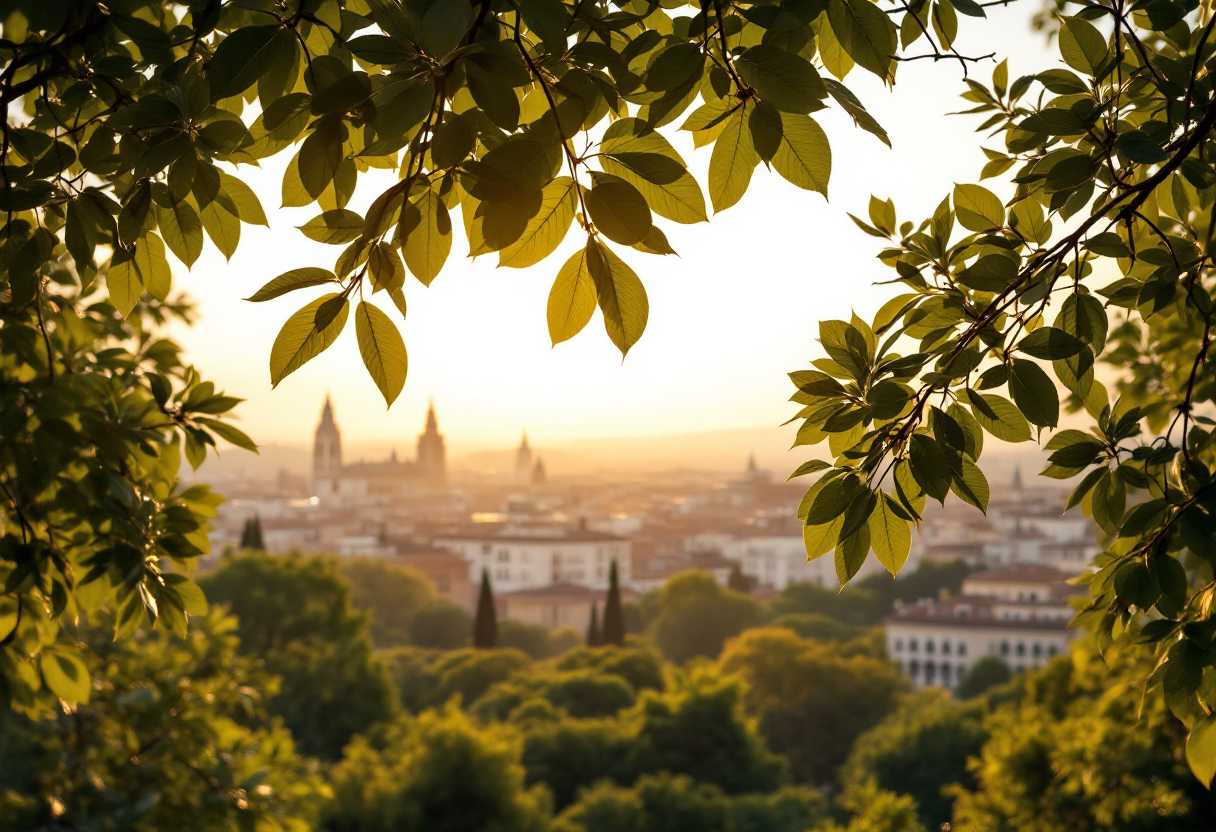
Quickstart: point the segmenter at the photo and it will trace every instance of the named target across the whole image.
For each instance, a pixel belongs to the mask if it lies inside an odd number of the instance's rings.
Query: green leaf
[[[870,115],[856,96],[842,84],[834,79],[826,78],[824,82],[831,96],[853,119],[856,125],[877,137],[887,146],[891,147],[890,139],[884,128]],[[830,33],[830,26],[823,30]]]
[[[973,414],[982,427],[995,437],[1008,442],[1023,442],[1031,439],[1031,431],[1026,418],[1016,406],[1006,398],[993,394],[986,394],[967,390],[967,395],[972,405]]]
[[[565,237],[576,213],[578,202],[574,180],[569,177],[558,177],[543,188],[540,212],[530,219],[522,234],[518,240],[500,252],[499,265],[516,268],[525,268],[541,261],[554,251]]]
[[[941,444],[927,434],[913,434],[910,441],[908,461],[915,481],[928,495],[941,502],[949,492],[950,484],[953,476],[948,457]]]
[[[586,249],[586,267],[595,285],[599,306],[603,314],[606,329],[610,338],[624,356],[643,334],[648,319],[648,301],[644,287],[633,270],[608,248],[592,237]]]
[[[911,544],[911,522],[898,514],[890,497],[879,490],[879,497],[874,510],[868,520],[870,543],[879,561],[893,576],[897,575],[909,556]]]
[[[202,225],[208,236],[220,251],[224,254],[226,259],[231,259],[238,247],[240,234],[240,223],[239,218],[224,207],[220,199],[212,199],[200,208],[200,214]]]
[[[123,250],[117,250],[114,255],[106,272],[106,279],[111,302],[123,318],[128,317],[142,295],[143,287],[133,253]]]
[[[202,224],[198,214],[188,200],[183,200],[168,208],[163,208],[159,205],[154,205],[154,211],[160,233],[171,252],[190,269],[201,253],[203,244]]]
[[[651,213],[646,201],[639,191],[626,181],[614,178],[610,179],[605,177],[592,188],[584,193],[584,201],[591,220],[597,230],[615,242],[631,246],[643,241],[652,226]]]
[[[421,44],[428,54],[435,58],[444,58],[457,48],[469,29],[471,5],[457,0],[439,0],[430,5],[421,21],[420,34]]]
[[[753,171],[760,162],[760,158],[753,145],[750,131],[746,122],[748,107],[741,108],[725,122],[725,126],[714,145],[709,168],[709,192],[715,213],[725,210],[738,202],[746,191]]]
[[[76,652],[64,646],[54,645],[42,651],[40,665],[43,679],[47,687],[59,698],[71,704],[87,704],[92,688],[92,682],[87,667]]]
[[[390,407],[402,390],[406,379],[408,364],[406,349],[400,332],[384,312],[374,305],[361,301],[357,306],[355,314],[356,333],[361,356],[369,373],[384,397]]]
[[[528,28],[539,37],[549,52],[554,55],[561,55],[567,50],[566,33],[568,17],[565,5],[559,0],[518,0],[518,7]]]
[[[772,165],[783,178],[801,188],[822,193],[826,197],[831,168],[831,152],[827,136],[817,123],[809,116],[790,113],[781,113],[782,133],[780,145],[772,159]]]
[[[858,573],[863,565],[870,550],[870,531],[868,525],[862,525],[857,531],[844,540],[840,541],[835,548],[835,572],[842,587]]]
[[[631,247],[637,250],[658,255],[672,255],[676,253],[669,243],[664,233],[658,226],[652,225],[645,238]]]
[[[447,207],[433,190],[428,189],[403,208],[399,225],[397,242],[401,247],[406,264],[417,279],[428,286],[441,270],[450,252],[452,241],[452,227]]]
[[[704,197],[696,180],[679,161],[661,153],[620,151],[611,153],[600,158],[604,171],[629,182],[642,193],[654,213],[678,223],[688,224],[707,221]]]
[[[323,305],[340,297],[337,292],[315,299],[290,317],[277,336],[271,351],[270,366],[272,386],[276,386],[287,376],[330,346],[342,331],[349,313],[349,303],[343,298],[335,315],[321,331],[317,331],[315,324],[318,312]]]
[[[353,211],[344,208],[324,212],[298,228],[307,237],[317,242],[329,244],[344,244],[359,238],[362,234],[365,226],[364,218]]]
[[[1045,360],[1056,360],[1068,358],[1080,352],[1086,348],[1084,343],[1076,337],[1054,327],[1040,327],[1021,340],[1017,345],[1017,349],[1033,357]]]
[[[1186,744],[1186,757],[1192,773],[1206,788],[1210,788],[1216,775],[1216,717],[1209,716],[1196,721],[1187,737]]]
[[[219,99],[240,95],[257,81],[266,68],[269,61],[277,52],[276,39],[294,39],[294,33],[278,25],[259,25],[239,27],[220,42],[207,66],[207,77],[213,97]]]
[[[238,209],[240,220],[245,223],[266,226],[270,226],[259,199],[253,190],[243,181],[220,169],[219,174],[222,191]]]
[[[894,81],[894,64],[893,57],[897,51],[897,31],[894,24],[887,15],[868,0],[830,0],[828,7],[828,18],[833,32],[846,53],[859,65],[877,75],[889,84]]]
[[[134,255],[134,264],[138,274],[139,282],[156,300],[165,301],[171,288],[171,270],[165,254],[165,247],[161,239],[156,234],[145,234],[138,240]]]
[[[961,225],[969,230],[980,232],[1002,228],[1005,221],[1004,206],[996,195],[979,185],[963,184],[955,186],[953,197],[957,219]]]
[[[1109,56],[1106,38],[1089,22],[1078,17],[1062,17],[1062,24],[1059,30],[1059,43],[1061,55],[1069,66],[1093,77]]]
[[[805,114],[822,107],[820,101],[827,97],[827,90],[815,69],[805,58],[768,44],[760,44],[750,48],[734,60],[735,69],[744,81],[759,93],[761,100],[784,112]]]
[[[1058,424],[1060,403],[1056,387],[1044,370],[1034,362],[1024,359],[1013,359],[1009,387],[1015,403],[1030,423],[1043,427],[1054,427]]]
[[[561,267],[550,293],[547,306],[547,319],[551,342],[555,345],[571,338],[583,329],[593,314],[597,303],[596,285],[588,265],[588,258],[592,249],[592,243],[589,239],[587,246],[577,252]]]
[[[254,302],[261,302],[275,298],[297,289],[338,282],[336,277],[331,271],[316,267],[303,267],[288,271],[269,282],[246,300]]]

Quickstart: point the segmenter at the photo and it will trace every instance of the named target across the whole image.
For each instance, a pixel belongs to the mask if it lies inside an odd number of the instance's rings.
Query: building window
[[[915,659],[912,659],[909,664],[909,674],[912,679],[916,679],[919,674],[920,666],[919,662]]]
[[[495,570],[495,579],[503,581],[509,580],[509,570],[500,568]]]
[[[960,642],[957,651],[957,655],[961,656],[965,656],[967,652],[965,642]]]
[[[894,652],[902,652],[903,648],[903,643],[901,639],[896,639],[894,642]]]
[[[502,563],[509,562],[510,558],[509,550],[504,549],[500,549],[497,554],[497,558],[498,562]]]
[[[925,646],[925,652],[932,655],[935,651],[935,646],[933,640],[927,640]]]
[[[1010,651],[1009,645],[1008,641],[1002,641],[1000,644],[1000,654],[1003,656],[1008,656]]]
[[[932,664],[925,664],[925,680],[926,684],[933,684],[936,680],[936,665]]]
[[[1058,654],[1058,649],[1056,645],[1053,644],[1048,646],[1047,652],[1049,656],[1054,656]]]
[[[942,647],[942,653],[945,655],[949,655],[951,651],[951,647],[949,641],[944,641]]]
[[[1042,656],[1042,645],[1039,643],[1034,643],[1032,649],[1032,653],[1036,658]]]
[[[1019,642],[1016,646],[1016,655],[1020,657],[1025,656],[1026,652],[1025,644],[1023,642]]]
[[[483,555],[490,555],[492,547],[491,544],[483,544],[481,548]]]
[[[957,678],[960,683],[965,677],[966,673],[966,664],[960,664],[957,668]]]
[[[948,664],[942,664],[941,670],[942,680],[943,684],[949,685],[951,681],[951,666]]]
[[[912,652],[917,652],[918,648],[918,644],[917,639],[913,638],[909,642],[909,650]]]

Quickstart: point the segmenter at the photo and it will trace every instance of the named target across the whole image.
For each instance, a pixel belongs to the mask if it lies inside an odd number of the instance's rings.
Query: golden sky
[[[644,281],[651,309],[646,333],[624,361],[606,336],[598,314],[577,338],[551,348],[545,320],[546,297],[558,268],[581,241],[573,232],[558,252],[529,270],[497,269],[494,255],[471,261],[457,221],[453,250],[444,271],[428,289],[411,278],[406,285],[409,315],[402,328],[410,356],[405,392],[389,410],[361,364],[351,324],[336,344],[271,391],[268,366],[270,347],[284,319],[321,291],[305,290],[259,305],[240,300],[287,269],[309,265],[330,268],[341,248],[311,242],[295,229],[320,211],[312,208],[279,209],[279,182],[291,152],[240,173],[260,194],[272,227],[243,226],[240,249],[228,264],[210,244],[190,274],[174,261],[176,284],[199,302],[199,325],[177,333],[191,361],[228,393],[248,399],[238,410],[241,426],[259,442],[303,445],[311,441],[323,398],[331,393],[347,441],[409,445],[422,427],[427,401],[433,399],[449,444],[459,451],[514,445],[525,428],[536,443],[566,443],[582,437],[640,436],[778,425],[792,414],[787,375],[821,354],[815,341],[818,320],[870,314],[897,290],[874,284],[895,274],[874,259],[882,244],[854,227],[845,211],[864,216],[870,193],[893,197],[901,219],[923,220],[957,182],[976,182],[984,159],[973,131],[980,118],[945,115],[969,106],[957,96],[964,88],[958,63],[925,61],[901,64],[893,91],[884,89],[874,76],[857,69],[844,81],[891,134],[894,150],[857,128],[835,107],[815,115],[829,135],[833,156],[830,199],[798,189],[760,166],[742,202],[708,222],[689,226],[661,222],[679,258],[618,251]],[[1044,66],[1044,41],[1027,25],[1032,8],[992,8],[987,23],[964,18],[959,43],[964,54],[1011,55],[1010,78]],[[684,133],[673,141],[702,183],[710,149],[694,150]],[[388,182],[366,175],[349,207],[360,211]],[[985,62],[972,72],[987,83],[993,63]]]

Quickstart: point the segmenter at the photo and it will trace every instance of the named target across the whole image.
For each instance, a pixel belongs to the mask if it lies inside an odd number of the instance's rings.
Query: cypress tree
[[[610,567],[610,573],[609,586],[603,618],[601,637],[601,644],[619,646],[624,644],[625,636],[625,629],[621,602],[617,561],[613,560]]]
[[[603,639],[598,620],[598,610],[596,602],[593,602],[586,636],[586,645],[590,647],[597,647],[603,645]]]
[[[474,625],[473,644],[475,648],[484,649],[490,649],[496,647],[497,635],[497,625],[495,605],[487,570],[483,569],[482,578]]]
[[[249,549],[263,551],[265,550],[260,523],[260,518],[255,514],[253,518],[248,518],[244,524],[240,544],[240,549]]]
[[[740,564],[734,563],[728,578],[728,588],[735,591],[746,593],[750,593],[753,586],[754,581],[742,572]]]

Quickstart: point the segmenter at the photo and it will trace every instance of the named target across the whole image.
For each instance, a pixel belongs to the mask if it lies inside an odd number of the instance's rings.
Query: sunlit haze
[[[433,400],[453,454],[514,445],[525,428],[537,446],[568,446],[585,437],[632,437],[767,428],[752,445],[763,461],[781,467],[792,433],[775,429],[791,415],[787,374],[817,355],[817,321],[858,313],[868,317],[893,291],[874,284],[893,275],[874,258],[882,245],[853,226],[845,212],[864,215],[870,193],[894,198],[901,220],[927,217],[954,181],[975,182],[984,159],[972,133],[976,117],[943,115],[966,108],[959,63],[925,61],[902,64],[894,90],[886,90],[870,72],[854,71],[847,82],[891,135],[893,150],[859,129],[837,107],[815,114],[831,139],[833,159],[829,200],[798,189],[760,167],[743,202],[708,223],[688,226],[662,223],[679,258],[623,253],[645,283],[651,307],[647,332],[624,361],[605,333],[598,313],[579,337],[552,348],[545,324],[545,304],[556,270],[582,238],[572,233],[558,252],[529,270],[497,269],[495,255],[470,261],[458,222],[449,266],[429,288],[411,279],[405,287],[410,312],[403,329],[411,363],[405,392],[390,410],[362,368],[353,332],[272,391],[266,364],[280,324],[306,300],[301,292],[260,305],[242,301],[273,276],[304,265],[330,266],[340,249],[308,241],[295,227],[313,217],[317,208],[279,209],[279,183],[290,153],[278,154],[261,170],[243,170],[272,218],[271,229],[243,225],[241,247],[229,263],[210,245],[189,276],[176,260],[177,281],[199,304],[198,326],[178,333],[191,361],[230,393],[248,399],[239,410],[242,427],[261,443],[304,446],[311,441],[323,398],[330,393],[345,437],[352,446],[409,448],[422,425],[428,400]],[[964,17],[959,42],[967,54],[1018,54],[1025,66],[1011,65],[1010,78],[1044,62],[1045,43],[1028,28],[1029,8],[991,8],[989,21],[977,27]],[[359,211],[383,188],[386,171],[363,176],[351,207]],[[702,183],[710,152],[694,150],[686,132],[674,140]],[[986,60],[970,70],[987,82],[994,64]]]

